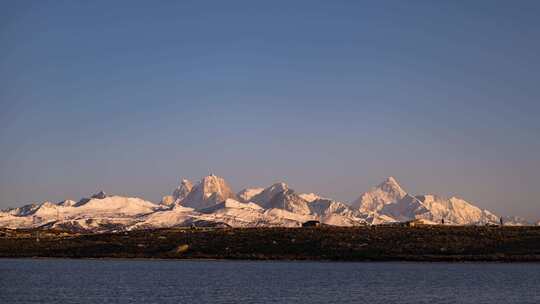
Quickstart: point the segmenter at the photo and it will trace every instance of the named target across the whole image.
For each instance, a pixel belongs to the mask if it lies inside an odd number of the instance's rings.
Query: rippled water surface
[[[0,259],[0,303],[228,303],[540,303],[540,264],[504,264],[482,263],[445,264],[439,263],[341,263],[319,262],[181,261],[151,260],[112,260]]]

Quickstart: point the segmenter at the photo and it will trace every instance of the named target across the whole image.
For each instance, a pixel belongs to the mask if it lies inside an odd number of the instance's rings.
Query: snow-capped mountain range
[[[101,192],[78,201],[66,200],[58,203],[44,202],[40,204],[32,204],[6,210],[0,212],[0,227],[16,229],[41,227],[46,228],[57,228],[85,232],[101,232],[174,227],[218,227],[222,226],[243,227],[264,227],[268,226],[297,227],[310,220],[316,220],[328,225],[345,226],[372,225],[418,220],[426,224],[467,225],[499,224],[500,217],[489,211],[481,209],[462,199],[454,197],[448,199],[430,194],[413,196],[405,191],[393,177],[386,178],[382,183],[363,193],[353,202],[349,204],[322,197],[314,193],[297,193],[285,183],[277,183],[265,188],[246,188],[235,194],[224,179],[213,174],[203,178],[197,183],[184,179],[171,195],[164,196],[159,204],[132,197],[108,196]],[[515,217],[502,218],[506,225],[533,225],[523,219]]]

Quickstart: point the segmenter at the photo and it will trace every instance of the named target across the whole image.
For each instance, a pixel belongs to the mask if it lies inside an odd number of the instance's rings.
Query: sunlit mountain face
[[[359,195],[358,199],[350,203],[341,202],[312,193],[298,193],[283,182],[277,183],[265,188],[247,188],[235,193],[224,178],[214,175],[209,175],[194,183],[184,178],[170,195],[165,195],[159,204],[133,197],[111,196],[101,192],[78,201],[66,200],[59,203],[44,202],[39,204],[31,204],[0,212],[0,227],[13,228],[31,228],[35,227],[56,228],[78,231],[98,232],[171,227],[188,227],[194,225],[244,227],[297,227],[308,221],[318,221],[324,224],[339,226],[352,226],[386,224],[416,220],[425,224],[468,225],[504,224],[509,225],[533,225],[524,219],[516,217],[502,218],[458,197],[444,198],[433,194],[415,195],[410,194],[392,177],[387,178],[378,185]]]

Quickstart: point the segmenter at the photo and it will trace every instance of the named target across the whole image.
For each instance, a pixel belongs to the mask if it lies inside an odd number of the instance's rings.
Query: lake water
[[[373,263],[210,261],[120,260],[7,259],[0,259],[0,303],[182,303],[503,303],[540,303],[540,264],[452,263]]]

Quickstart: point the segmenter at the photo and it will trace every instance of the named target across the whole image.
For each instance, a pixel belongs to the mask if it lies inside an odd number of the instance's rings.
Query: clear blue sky
[[[33,201],[75,199],[101,189],[111,193],[134,195],[155,201],[172,190],[182,177],[197,179],[211,172],[225,177],[236,190],[248,186],[264,186],[283,179],[298,191],[313,191],[348,202],[386,176],[394,175],[410,193],[434,193],[459,196],[499,213],[540,219],[540,1],[82,1],[4,1],[0,3],[0,207],[16,206]]]

